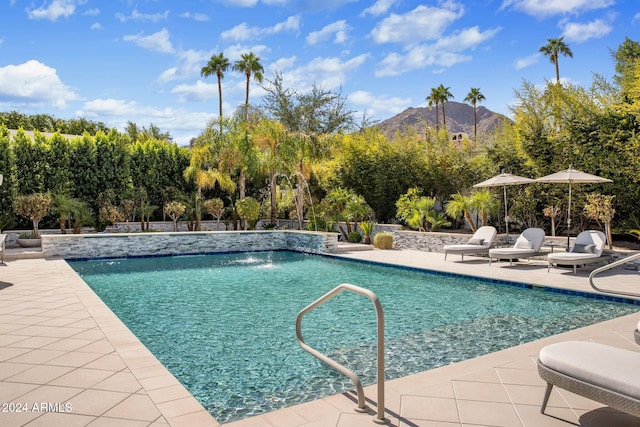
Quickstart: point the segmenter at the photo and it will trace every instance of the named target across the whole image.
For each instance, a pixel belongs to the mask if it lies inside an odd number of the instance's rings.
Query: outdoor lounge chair
[[[640,352],[633,351],[597,343],[584,341],[568,341],[553,344],[543,347],[539,353],[538,364],[538,371],[541,378],[547,382],[547,386],[541,408],[543,414],[554,385],[571,392],[606,405],[623,412],[640,417]]]
[[[548,264],[548,272],[553,265],[568,265],[573,266],[573,273],[576,274],[577,265],[585,265],[595,263],[600,263],[609,259],[609,256],[603,256],[602,254],[606,241],[606,237],[603,232],[596,230],[587,230],[578,234],[573,244],[568,252],[559,252],[549,254],[547,258]]]
[[[462,262],[464,262],[464,254],[483,254],[488,253],[490,248],[497,233],[496,227],[491,226],[483,226],[478,228],[471,238],[469,239],[467,243],[446,245],[443,248],[445,255],[445,261],[448,253],[460,254],[462,257]]]
[[[509,248],[501,248],[491,249],[489,252],[489,263],[490,265],[493,259],[508,259],[511,267],[513,259],[533,257],[540,254],[540,250],[545,236],[544,230],[537,228],[529,228],[524,230],[516,240],[513,247]]]

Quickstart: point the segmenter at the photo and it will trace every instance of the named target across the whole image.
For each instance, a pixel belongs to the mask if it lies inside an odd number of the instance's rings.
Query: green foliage
[[[362,235],[357,231],[353,231],[348,234],[348,239],[347,237],[348,242],[353,243],[360,243],[362,240]]]
[[[431,198],[420,196],[423,190],[416,188],[411,188],[396,201],[397,212],[396,217],[405,223],[410,227],[424,232],[427,227],[426,222],[428,217],[435,218],[436,214],[434,208],[436,201],[435,197]]]
[[[178,232],[177,226],[177,222],[179,218],[183,215],[186,210],[186,206],[178,201],[170,201],[165,207],[165,211],[167,215],[172,218],[174,225],[174,232]]]
[[[261,207],[259,202],[253,198],[249,196],[237,201],[235,205],[237,212],[241,219],[247,222],[249,229],[254,229],[257,222],[260,217],[260,211]]]
[[[52,197],[46,193],[34,193],[29,195],[22,195],[15,198],[13,203],[13,207],[16,213],[32,221],[33,225],[32,234],[33,238],[39,237],[38,224],[43,217],[49,213],[52,202]]]
[[[381,249],[392,249],[393,245],[393,234],[386,232],[380,232],[375,235],[373,244],[376,248]]]

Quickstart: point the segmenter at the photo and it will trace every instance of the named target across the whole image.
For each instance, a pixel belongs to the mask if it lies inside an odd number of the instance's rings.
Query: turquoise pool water
[[[385,314],[386,378],[392,379],[470,358],[637,311],[638,306],[490,283],[485,281],[340,260],[291,252],[262,252],[253,253],[68,262],[99,296],[218,421],[222,423],[352,389],[350,381],[327,367],[299,347],[295,338],[295,318],[300,310],[340,283],[350,283],[370,289],[380,298]],[[375,382],[375,310],[368,298],[343,292],[333,300],[305,316],[302,327],[306,341],[356,372],[366,385]]]

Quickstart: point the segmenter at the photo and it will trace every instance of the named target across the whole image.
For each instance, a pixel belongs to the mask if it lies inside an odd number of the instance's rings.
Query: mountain
[[[417,108],[410,107],[395,116],[383,121],[378,124],[379,129],[390,139],[398,132],[408,132],[424,134],[425,127],[428,126],[435,128],[436,118],[435,106],[433,109],[421,107]],[[474,120],[473,107],[467,104],[455,102],[448,102],[445,104],[446,124],[447,129],[452,133],[463,132],[467,134],[469,138],[473,138],[474,132]],[[477,109],[477,128],[478,136],[491,130],[500,124],[504,120],[509,120],[506,116],[492,111],[480,105]],[[442,107],[438,106],[438,111],[440,123],[440,127],[442,127]]]

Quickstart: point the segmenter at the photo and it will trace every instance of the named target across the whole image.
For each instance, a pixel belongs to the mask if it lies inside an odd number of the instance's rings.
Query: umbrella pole
[[[507,244],[509,244],[509,231],[508,222],[509,218],[508,217],[507,196],[506,189],[506,185],[503,185],[504,200],[505,212],[505,225]]]
[[[571,217],[571,206],[572,192],[572,188],[571,181],[569,181],[569,199],[568,208],[567,229],[567,250],[569,250],[570,246],[570,237]]]

